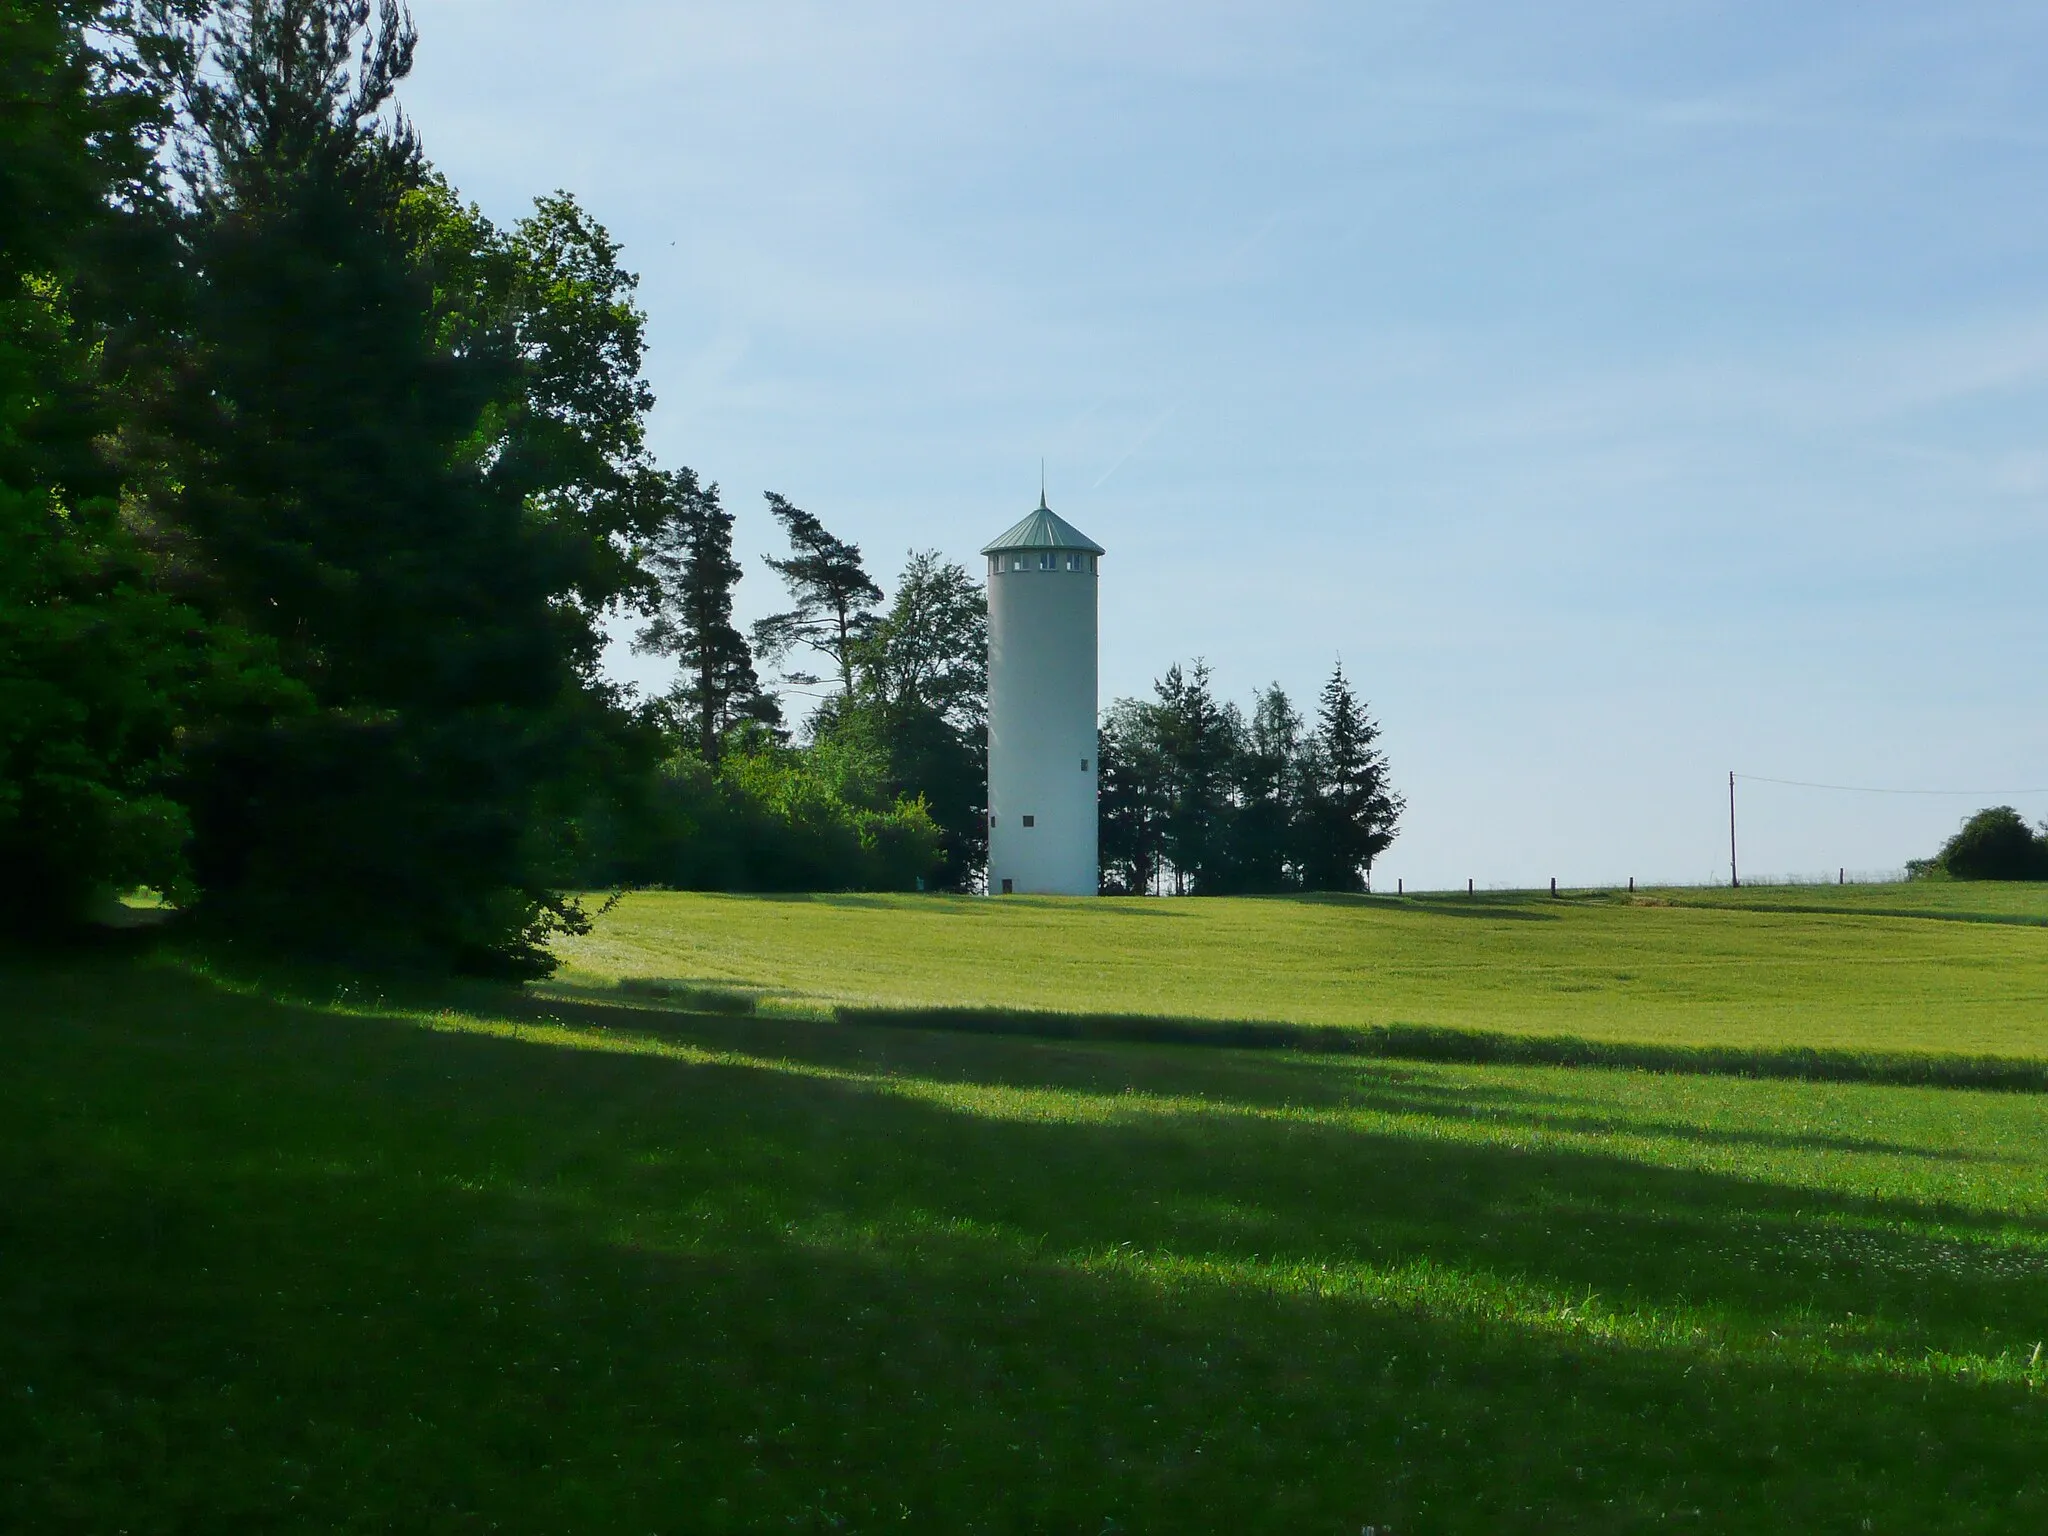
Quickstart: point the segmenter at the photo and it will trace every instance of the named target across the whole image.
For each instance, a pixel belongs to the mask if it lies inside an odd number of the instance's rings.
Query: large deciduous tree
[[[935,878],[948,887],[967,888],[986,863],[986,789],[987,609],[982,587],[964,568],[932,551],[910,553],[887,610],[874,618],[853,641],[854,691],[822,705],[814,724],[815,736],[859,743],[883,766],[884,783],[893,795],[923,800],[944,835],[944,862]]]
[[[2013,806],[1988,808],[1973,814],[1945,844],[1935,859],[1916,865],[1916,873],[1925,873],[1931,867],[1959,880],[1999,880],[2022,881],[2048,880],[2048,823],[2036,832]]]
[[[186,816],[163,788],[179,729],[202,698],[224,708],[249,650],[164,592],[148,532],[131,514],[137,482],[147,478],[131,421],[134,396],[154,384],[139,337],[160,330],[176,273],[159,151],[172,116],[166,90],[178,77],[178,48],[160,7],[147,9],[79,0],[0,0],[0,871],[0,917],[11,927],[74,920],[98,893],[128,884],[182,885]]]

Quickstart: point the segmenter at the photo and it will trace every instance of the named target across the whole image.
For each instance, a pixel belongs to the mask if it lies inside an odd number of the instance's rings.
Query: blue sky
[[[787,493],[893,573],[911,546],[964,560],[1035,503],[1042,455],[1054,507],[1103,544],[1103,698],[1143,690],[1171,661],[1206,656],[1228,697],[1275,679],[1306,700],[1339,658],[1372,704],[1410,810],[1380,875],[1437,886],[1726,876],[1726,773],[1917,789],[2048,789],[2048,4],[1807,3],[794,5],[415,0],[421,60],[404,99],[439,167],[496,218],[565,186],[623,239],[649,315],[656,452],[722,482],[752,568],[739,594],[749,617],[775,604],[761,491]],[[1885,868],[1931,850],[1975,800],[1836,794],[1759,784],[1743,787],[1744,862],[1758,874]],[[2001,798],[2048,817],[2048,794]]]

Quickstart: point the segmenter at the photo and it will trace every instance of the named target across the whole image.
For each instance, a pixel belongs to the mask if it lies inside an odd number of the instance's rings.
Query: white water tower
[[[1042,494],[1039,508],[983,549],[988,558],[988,681],[989,893],[1096,895],[1099,889],[1097,770],[1097,565],[1103,549],[1049,510]]]

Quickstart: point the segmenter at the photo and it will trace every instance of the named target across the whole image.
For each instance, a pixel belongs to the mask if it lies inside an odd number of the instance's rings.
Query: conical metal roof
[[[1049,509],[1042,493],[1040,506],[1021,521],[982,549],[984,555],[1026,550],[1080,550],[1099,555],[1105,553],[1104,549]]]

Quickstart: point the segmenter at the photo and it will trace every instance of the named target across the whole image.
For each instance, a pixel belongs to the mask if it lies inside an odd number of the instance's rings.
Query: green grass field
[[[604,995],[622,981],[756,997],[769,1012],[827,1011],[846,1005],[902,1010],[960,1007],[1354,1026],[1402,1025],[1664,1044],[2039,1056],[2048,1055],[2048,886],[1921,885],[1611,894],[1174,901],[842,896],[772,898],[646,893],[627,896],[590,937],[564,944],[563,991]]]
[[[0,962],[0,1530],[162,1532],[232,1530],[1237,1532],[2034,1531],[2048,1520],[2048,1095],[1701,1074],[1395,1061],[1286,1051],[1068,1041],[831,1022],[839,1004],[1015,1007],[1319,1023],[1399,1019],[1685,1043],[1815,1041],[2048,1056],[2036,892],[1848,892],[1820,913],[1776,892],[1672,906],[1496,897],[1474,903],[991,903],[635,897],[605,918],[551,996],[480,989],[382,997],[363,981],[254,975],[162,949]],[[680,1012],[649,981],[704,1002],[767,998],[752,1017]]]

